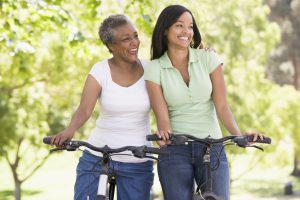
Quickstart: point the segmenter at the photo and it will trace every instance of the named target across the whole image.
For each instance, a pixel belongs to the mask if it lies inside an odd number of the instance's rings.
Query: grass
[[[291,199],[296,200],[300,200],[300,195],[290,196],[284,196],[284,186],[287,182],[292,181],[295,190],[300,190],[300,179],[293,177],[289,175],[292,170],[290,166],[283,167],[281,166],[276,166],[273,164],[265,164],[263,165],[257,165],[252,169],[242,176],[242,178],[235,181],[231,185],[231,192],[232,200],[254,200],[259,199],[286,200]],[[247,168],[249,161],[249,159],[247,163],[247,157],[243,158],[239,158],[232,166],[232,177],[240,175],[243,168]]]
[[[60,200],[68,200],[73,198],[73,186],[75,179],[75,173],[76,167],[80,153],[68,152],[64,152],[59,154],[56,154],[49,158],[46,162],[34,176],[29,179],[22,186],[22,200],[51,200],[55,199]],[[14,190],[14,185],[12,177],[8,167],[5,163],[1,162],[0,169],[0,200],[14,200],[13,188]]]
[[[53,155],[35,175],[22,185],[22,200],[51,200],[55,199],[60,200],[72,200],[73,196],[73,186],[75,179],[75,173],[77,162],[81,152],[64,152],[62,153]],[[300,178],[293,178],[289,176],[291,169],[287,167],[282,168],[271,165],[272,167],[266,165],[264,166],[257,166],[240,178],[232,183],[231,196],[231,200],[261,200],[266,199],[275,200],[280,199],[285,200],[289,199],[298,200],[300,197],[293,197],[283,196],[283,188],[285,183],[289,181],[293,181],[295,191],[296,190],[300,190]],[[13,195],[14,185],[13,180],[7,164],[2,161],[0,163],[0,200],[14,200],[14,193]],[[244,156],[233,163],[231,172],[233,177],[238,176],[247,166],[247,158]],[[155,179],[154,190],[155,194],[161,194],[160,187],[157,177]]]

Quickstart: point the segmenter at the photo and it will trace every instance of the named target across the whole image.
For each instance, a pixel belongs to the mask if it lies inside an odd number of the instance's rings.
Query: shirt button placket
[[[190,102],[192,102],[192,96],[191,89],[189,87],[188,92]]]

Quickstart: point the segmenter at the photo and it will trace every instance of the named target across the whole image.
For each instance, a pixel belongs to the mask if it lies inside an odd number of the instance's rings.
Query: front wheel
[[[107,197],[103,195],[97,195],[96,200],[109,200],[108,197]]]
[[[195,193],[193,196],[192,200],[224,200],[224,198],[218,196],[211,192],[204,192],[203,194]]]
[[[194,194],[192,200],[203,200],[203,199],[200,195],[196,194]]]

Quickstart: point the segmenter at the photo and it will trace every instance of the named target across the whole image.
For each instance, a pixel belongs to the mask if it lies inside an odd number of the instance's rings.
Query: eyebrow
[[[128,34],[124,34],[126,35],[122,35],[121,38],[127,37],[132,35]],[[134,35],[138,35],[138,32],[137,31],[132,34]]]
[[[183,23],[184,21],[181,20],[176,20],[178,21],[174,21],[176,22],[174,23],[179,22]],[[194,24],[192,21],[190,24]]]

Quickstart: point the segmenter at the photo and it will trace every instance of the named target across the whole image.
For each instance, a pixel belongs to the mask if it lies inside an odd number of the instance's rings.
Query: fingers
[[[72,138],[72,136],[69,136],[68,132],[64,131],[62,131],[62,132],[58,134],[53,136],[51,140],[51,144],[56,146],[59,147],[63,146],[63,142],[65,142],[67,140]]]
[[[64,141],[61,135],[59,134],[57,135],[55,135],[52,137],[51,144],[57,146],[57,147],[62,146],[62,142]]]
[[[252,142],[253,142],[257,141],[258,137],[261,141],[262,140],[264,139],[264,137],[262,133],[246,132],[245,132],[245,135],[253,135],[253,139]]]
[[[161,140],[157,141],[158,145],[160,146],[164,146],[171,143],[170,139],[169,141],[171,132],[170,130],[162,131],[164,130],[160,130],[156,132],[156,133]]]
[[[167,145],[166,141],[162,140],[158,140],[160,141],[156,141],[159,146],[161,147]]]
[[[161,130],[160,130],[155,133],[159,136],[158,137],[165,141],[170,139],[170,137],[171,131],[169,130],[165,131]]]
[[[255,134],[257,136],[256,140],[253,141],[257,141],[257,139],[260,139],[262,141],[264,138],[263,134],[259,133]]]

